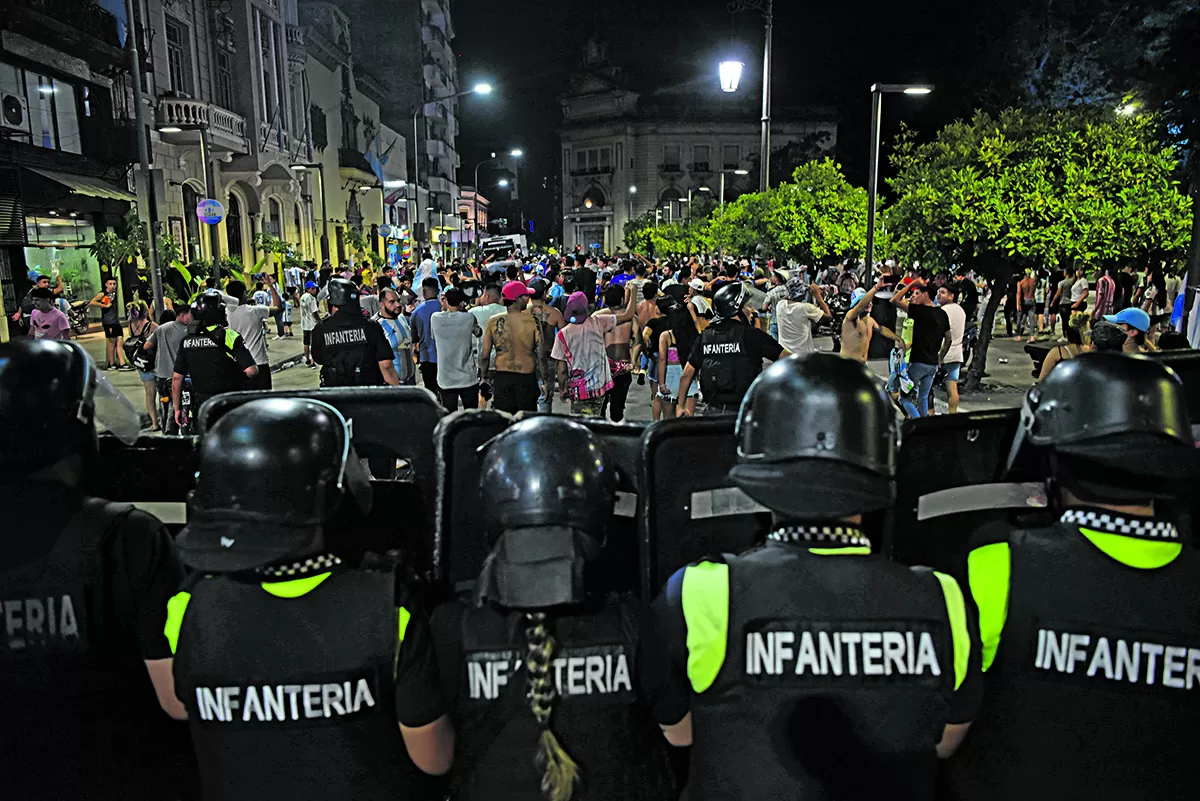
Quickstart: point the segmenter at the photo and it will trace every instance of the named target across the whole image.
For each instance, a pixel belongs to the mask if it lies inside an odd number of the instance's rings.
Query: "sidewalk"
[[[273,340],[273,333],[267,337],[268,354],[272,374],[278,373],[302,362],[303,358],[303,346],[299,331],[299,326],[294,326],[295,336],[289,339]],[[124,394],[142,415],[144,425],[149,426],[149,419],[145,409],[144,388],[137,371],[104,371],[109,381]],[[81,336],[77,340],[94,360],[98,368],[102,370],[107,362],[106,349],[106,341],[99,326],[94,326],[92,330]]]

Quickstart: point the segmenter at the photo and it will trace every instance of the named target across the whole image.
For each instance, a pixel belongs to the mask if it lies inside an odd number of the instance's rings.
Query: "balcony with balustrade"
[[[198,131],[204,128],[208,132],[210,148],[235,153],[250,153],[251,149],[246,137],[246,123],[243,117],[219,106],[206,101],[171,97],[161,97],[156,112],[156,125],[163,140],[171,144],[185,145],[197,143]]]

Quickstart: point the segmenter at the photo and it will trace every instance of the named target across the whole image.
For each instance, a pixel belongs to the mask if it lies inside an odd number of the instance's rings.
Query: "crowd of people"
[[[721,801],[778,798],[1128,801],[1193,797],[1198,778],[1192,757],[1200,680],[1200,565],[1185,514],[1195,452],[1184,385],[1168,368],[1147,358],[1103,353],[1074,357],[1028,394],[1004,472],[1042,480],[1046,506],[1003,519],[988,509],[941,571],[900,564],[879,551],[897,495],[898,423],[891,402],[863,363],[831,353],[786,355],[770,335],[734,320],[748,288],[734,282],[713,296],[717,350],[739,345],[774,363],[755,377],[738,411],[731,484],[771,513],[756,546],[679,565],[651,600],[614,590],[610,549],[621,469],[602,436],[567,415],[518,419],[481,447],[478,497],[487,524],[449,532],[487,554],[472,585],[435,588],[408,561],[430,545],[408,531],[412,552],[353,558],[339,534],[373,508],[375,489],[356,450],[351,420],[321,399],[261,395],[225,412],[202,436],[187,523],[174,539],[149,512],[88,495],[87,478],[98,465],[97,423],[131,442],[137,438],[105,378],[76,343],[26,339],[0,345],[0,501],[19,535],[0,554],[0,672],[7,715],[0,741],[6,796],[27,801],[414,799]],[[186,336],[178,358],[223,357],[210,312],[225,303],[217,292],[201,294],[191,308],[202,324]],[[453,286],[430,321],[462,349],[479,328]],[[604,336],[636,318],[636,302],[603,313],[569,303],[566,321]],[[693,520],[662,520],[651,539],[678,547],[691,539]],[[336,277],[327,291],[334,318],[346,312],[355,284]],[[253,378],[254,358],[242,343],[236,365]],[[613,377],[566,374],[591,388]],[[910,303],[927,306],[920,287],[909,290]],[[670,749],[691,748],[685,766]]]

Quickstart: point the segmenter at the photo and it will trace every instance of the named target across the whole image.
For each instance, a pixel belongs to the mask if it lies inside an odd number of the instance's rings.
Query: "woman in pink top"
[[[551,355],[558,363],[558,379],[562,399],[571,401],[571,413],[588,417],[602,417],[605,398],[614,385],[605,344],[605,335],[613,331],[618,325],[630,322],[636,315],[636,296],[631,287],[625,289],[625,308],[617,314],[594,315],[590,313],[587,296],[582,292],[575,292],[568,298],[565,316],[568,325],[556,335]]]

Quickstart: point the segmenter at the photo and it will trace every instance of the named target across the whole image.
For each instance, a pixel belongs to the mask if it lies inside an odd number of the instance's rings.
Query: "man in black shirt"
[[[923,417],[929,414],[930,394],[939,363],[939,356],[944,342],[949,349],[952,339],[952,334],[946,313],[935,306],[925,281],[919,278],[904,287],[891,298],[891,303],[907,313],[914,322],[912,342],[909,352],[909,377],[918,387],[918,414]],[[904,298],[911,293],[911,300]]]
[[[0,684],[4,689],[0,750],[5,768],[3,797],[15,799],[80,799],[177,798],[182,794],[166,744],[172,739],[172,725],[162,710],[182,720],[186,713],[174,694],[171,653],[163,633],[167,601],[184,576],[171,540],[160,521],[144,512],[89,496],[81,489],[85,475],[96,470],[96,419],[127,442],[137,439],[137,412],[98,373],[81,346],[70,342],[24,340],[0,345],[0,502],[5,510],[5,547],[0,550],[0,604],[6,612],[0,623]]]
[[[185,377],[192,377],[191,408],[193,416],[197,415],[204,402],[221,393],[251,388],[246,380],[254,377],[258,370],[254,358],[237,332],[227,327],[226,308],[222,294],[216,290],[207,290],[198,296],[192,309],[193,323],[188,334],[181,342],[172,377],[172,396],[176,422],[181,427],[185,425],[187,415],[182,405],[182,390]]]
[[[359,303],[359,292],[353,283],[336,277],[329,282],[329,306],[334,313],[317,324],[312,337],[312,357],[321,367],[320,378],[322,387],[400,385],[393,363],[393,353],[381,327],[364,318]]]
[[[701,388],[707,408],[706,415],[737,414],[743,398],[754,380],[762,370],[763,360],[775,361],[790,354],[774,338],[745,322],[753,312],[749,305],[749,292],[743,283],[734,283],[722,287],[714,297],[715,320],[696,340],[681,379],[676,410],[676,417],[687,416],[686,403],[687,393],[696,374],[700,374]]]

